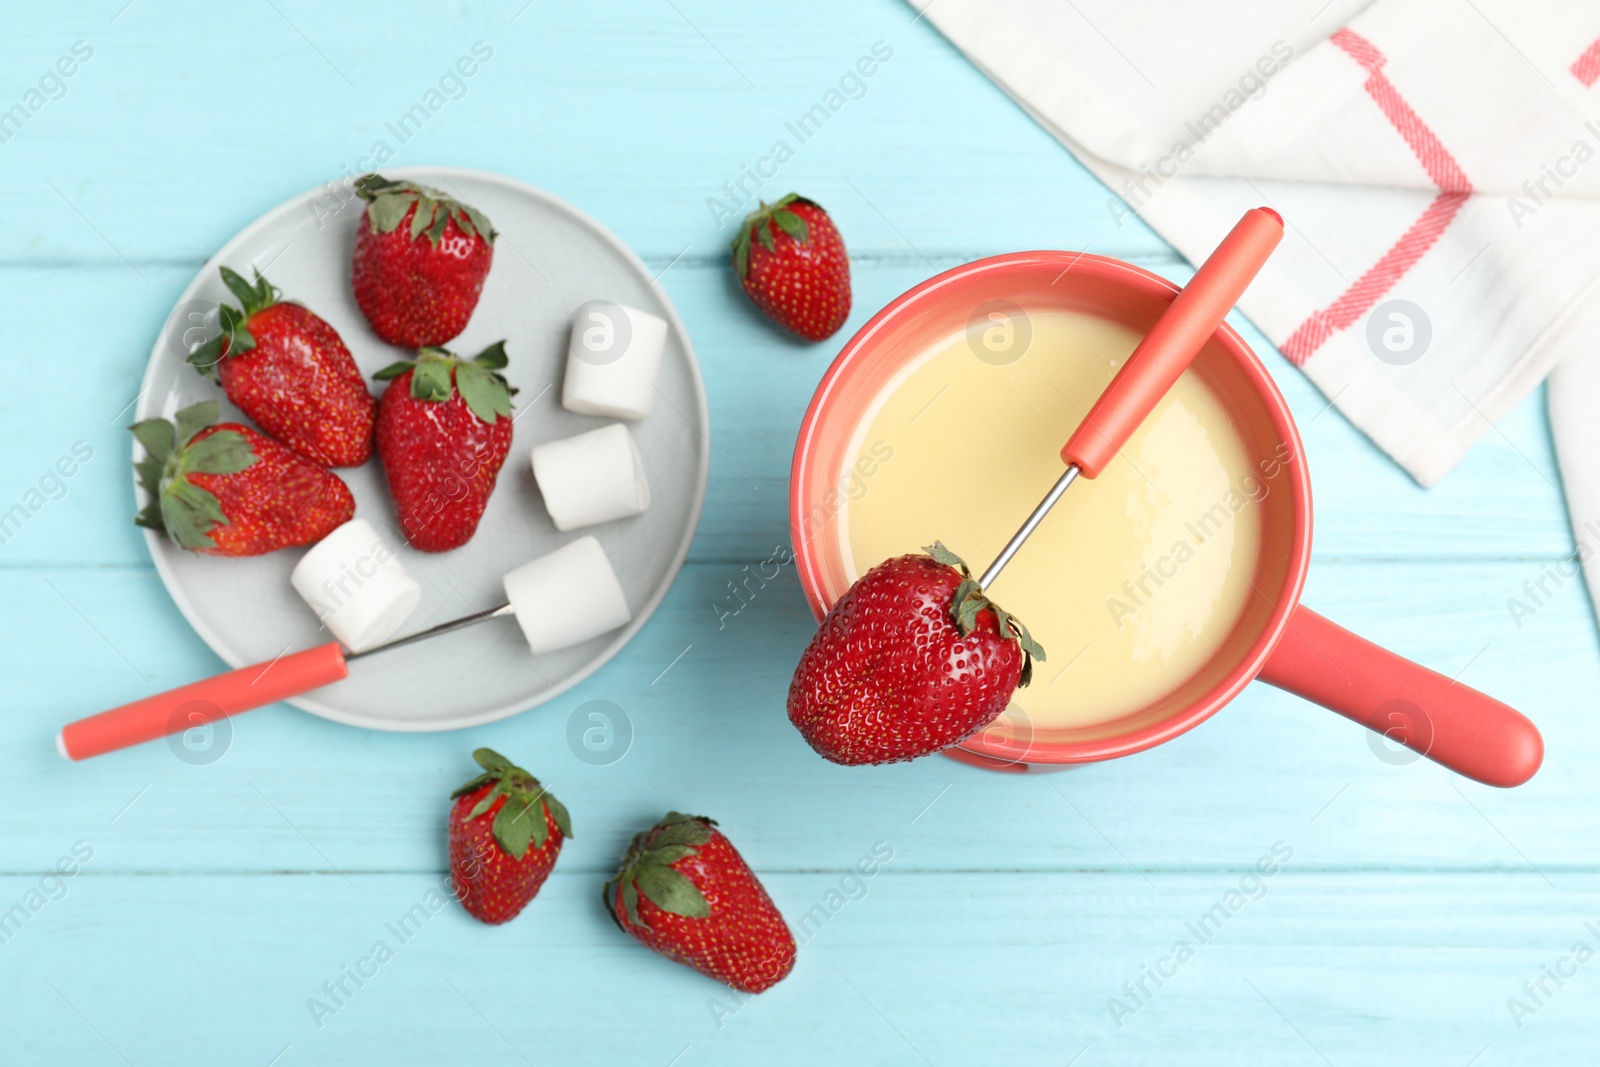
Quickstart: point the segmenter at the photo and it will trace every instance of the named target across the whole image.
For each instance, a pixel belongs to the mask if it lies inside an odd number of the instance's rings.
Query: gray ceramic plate
[[[703,503],[708,471],[709,425],[704,389],[689,338],[675,311],[637,256],[593,219],[554,197],[506,177],[457,168],[407,167],[383,172],[436,186],[484,211],[499,232],[493,266],[469,327],[449,347],[466,356],[503,337],[511,360],[505,375],[516,388],[514,444],[476,536],[464,547],[444,554],[422,554],[403,545],[378,462],[339,472],[356,495],[357,511],[390,537],[425,593],[402,635],[504,602],[500,578],[507,570],[586,533],[596,534],[616,570],[634,616],[629,626],[571,649],[533,657],[512,620],[498,620],[354,663],[348,679],[289,701],[300,708],[343,723],[385,730],[428,731],[479,725],[529,709],[573,686],[614,656],[642,626],[662,599],[687,554]],[[559,404],[570,314],[580,303],[597,297],[635,306],[665,318],[670,326],[653,415],[630,425],[644,458],[653,504],[643,515],[565,534],[556,531],[539,497],[527,456],[532,445],[603,425],[607,420],[569,413]],[[200,399],[222,398],[224,418],[243,419],[183,358],[214,323],[217,301],[229,298],[216,269],[223,263],[247,276],[255,265],[285,293],[334,325],[367,376],[406,354],[376,339],[354,302],[349,281],[351,247],[363,203],[315,189],[268,212],[227,243],[188,285],[152,353],[137,408],[139,418],[166,416]],[[149,546],[157,569],[179,609],[209,646],[232,667],[264,661],[332,639],[287,580],[303,549],[286,550],[246,560],[195,556],[150,533]]]

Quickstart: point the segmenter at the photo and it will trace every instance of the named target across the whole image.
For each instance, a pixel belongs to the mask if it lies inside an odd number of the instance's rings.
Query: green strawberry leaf
[[[667,866],[681,859],[696,855],[698,849],[685,845],[674,844],[655,847],[647,850],[640,855],[641,862]]]
[[[160,467],[164,465],[172,453],[176,443],[175,428],[172,422],[161,418],[154,418],[141,421],[132,425],[130,431],[145,450],[147,459],[156,460],[158,476]]]
[[[459,204],[459,213],[467,216],[476,232],[492,244],[496,239],[498,235],[487,217],[479,210],[469,205]]]
[[[486,772],[469,781],[451,793],[451,799],[456,799],[471,793],[495,780],[496,775],[492,772]]]
[[[996,614],[997,622],[997,631],[1004,638],[1010,639],[1016,636],[1015,623],[1014,618],[1007,611],[991,601],[989,605]]]
[[[385,234],[395,231],[414,202],[413,198],[397,193],[380,193],[371,200],[367,210],[369,225],[372,231],[379,234]]]
[[[495,786],[482,796],[469,811],[466,817],[469,820],[480,817],[488,812],[498,798],[509,794],[509,787],[505,779],[496,775],[494,778]]]
[[[220,504],[213,494],[196,486],[185,478],[176,478],[165,488],[160,499],[162,521],[169,536],[182,547],[193,550],[215,548],[210,532],[215,526],[226,525],[228,521],[221,511]]]
[[[685,822],[692,822],[712,826],[716,826],[716,821],[702,816],[689,815],[670,810],[656,826],[667,826]]]
[[[492,370],[503,370],[508,364],[508,358],[505,348],[505,340],[500,340],[488,346],[472,359],[473,363]]]
[[[669,913],[690,918],[709,918],[710,908],[703,894],[687,877],[669,867],[646,863],[638,865],[636,880],[639,888],[658,908]]]
[[[479,747],[473,751],[473,760],[487,771],[504,772],[516,771],[519,769],[512,761],[495,750],[485,747]]]
[[[256,269],[254,283],[248,283],[238,273],[224,265],[218,268],[225,285],[240,304],[239,309],[223,302],[218,305],[218,315],[221,328],[219,333],[198,346],[184,358],[204,376],[216,378],[216,365],[226,356],[242,355],[255,347],[257,343],[247,327],[251,317],[263,310],[282,302],[282,293]]]
[[[605,882],[602,886],[602,902],[608,916],[618,929],[626,932],[626,928],[616,912],[616,906],[619,901],[620,879],[614,878]]]
[[[207,399],[179,410],[176,414],[176,435],[174,447],[181,449],[188,443],[199,430],[214,424],[218,419],[220,412],[219,401]]]
[[[160,493],[160,482],[167,464],[165,459],[153,453],[147,453],[145,457],[135,462],[137,482],[141,489],[155,498]]]
[[[660,827],[651,837],[653,847],[684,845],[697,846],[704,845],[711,839],[712,833],[710,827],[690,818],[680,817],[679,821],[669,824],[664,820]]]
[[[410,396],[419,400],[448,401],[457,389],[464,401],[477,418],[492,425],[499,417],[511,418],[512,412],[510,397],[515,392],[498,372],[508,362],[504,340],[491,344],[470,361],[461,360],[448,350],[438,347],[426,347],[419,350],[415,361],[401,361],[390,365],[373,376],[379,380],[392,380],[411,370]]]
[[[219,322],[222,330],[219,336],[218,359],[222,357],[222,342],[227,343],[226,354],[230,356],[240,355],[255,348],[256,342],[248,327],[248,317],[245,312],[235,309],[229,305],[224,304],[219,306]]]
[[[478,818],[489,812],[504,797],[491,823],[491,833],[504,851],[515,858],[522,859],[530,847],[543,848],[549,838],[549,826],[546,820],[547,810],[565,835],[569,837],[570,820],[565,808],[528,773],[491,749],[481,748],[474,751],[474,759],[485,771],[453,792],[451,798],[460,798],[493,783],[466,814],[466,820]]]
[[[415,362],[407,360],[393,363],[380,370],[373,375],[375,380],[386,381],[396,378],[414,368]]]
[[[373,172],[356,179],[354,183],[354,188],[358,196],[370,202],[387,191],[400,187],[401,183],[386,179],[380,174]]]
[[[227,525],[229,521],[221,509],[219,500],[210,491],[203,489],[186,479],[175,479],[172,484],[168,499],[175,499],[206,524],[203,528],[208,532],[211,525]]]
[[[1031,635],[1023,624],[1013,616],[1007,615],[1008,628],[1017,636],[1024,654],[1024,662],[1019,678],[1018,687],[1027,687],[1032,679],[1034,661],[1046,662],[1046,651]]]
[[[417,205],[409,230],[409,238],[413,240],[425,233],[436,248],[449,220],[453,219],[467,237],[481,237],[492,244],[498,236],[486,216],[476,209],[430,187],[413,182],[389,180],[374,172],[356,180],[355,189],[358,195],[368,202],[367,215],[370,228],[377,233],[388,233],[396,230],[413,204]]]
[[[463,399],[475,416],[485,423],[493,424],[500,415],[510,416],[509,398],[503,384],[492,372],[472,363],[460,363],[456,369],[456,385]]]
[[[756,235],[765,249],[770,252],[775,251],[775,241],[772,235],[770,227],[766,218],[762,218],[757,224]]]
[[[215,547],[215,543],[209,534],[212,524],[203,521],[200,515],[179,501],[175,495],[164,494],[160,502],[161,521],[168,537],[181,547],[193,551],[197,551]]]
[[[982,609],[987,606],[987,600],[979,596],[973,595],[958,601],[955,619],[958,629],[963,636],[970,635],[976,627],[977,616]]]
[[[161,516],[161,509],[159,500],[153,500],[138,512],[134,521],[136,525],[166,535],[166,528]]]
[[[638,911],[638,899],[639,891],[636,883],[632,878],[623,882],[621,886],[621,895],[629,922],[636,926],[642,925]]]
[[[570,815],[567,808],[549,792],[545,792],[542,797],[543,804],[564,838],[570,839],[574,836],[572,831]]]
[[[220,333],[194,348],[185,359],[203,376],[214,380],[217,376],[216,367],[222,358],[222,347],[227,336],[227,333]]]
[[[1016,640],[1020,645],[1024,658],[1018,681],[1018,687],[1026,687],[1032,681],[1034,661],[1045,662],[1045,651],[1032,636],[1021,621],[987,597],[976,580],[967,576],[957,587],[952,595],[950,612],[961,636],[969,636],[976,628],[978,614],[986,608],[994,611],[997,621],[997,632],[1004,640]],[[950,553],[939,543],[925,550],[941,562],[948,562],[940,554],[959,562],[959,558]],[[966,573],[965,565],[961,564],[962,571]]]
[[[966,577],[957,587],[952,595],[950,607],[951,615],[963,636],[969,634],[975,625],[977,613],[989,604],[977,581]]]
[[[936,540],[933,545],[924,547],[923,551],[941,564],[958,569],[965,575],[970,576],[970,572],[964,560],[959,556],[947,549],[941,542]]]
[[[416,399],[441,402],[449,400],[452,394],[451,363],[434,359],[420,359],[416,365],[411,384],[410,395]]]
[[[542,849],[548,840],[549,826],[546,817],[546,810],[542,803],[543,790],[534,795],[518,794],[512,798],[526,805],[526,814],[519,817],[519,821],[528,822],[531,826],[533,848]]]
[[[185,447],[180,466],[183,471],[220,475],[235,474],[247,469],[257,461],[257,454],[249,442],[242,434],[232,430],[219,430],[204,439]]]
[[[530,817],[530,805],[526,798],[514,795],[508,798],[495,817],[492,826],[493,836],[508,855],[515,859],[523,859],[535,835],[535,824],[544,821]]]
[[[219,269],[223,282],[241,306],[247,308],[256,302],[256,289],[239,274],[226,266],[220,266]]]
[[[257,305],[253,310],[258,310],[277,302],[281,297],[281,291],[271,285],[258,269],[253,267],[255,278],[255,290]]]
[[[428,228],[438,210],[437,202],[423,195],[415,200],[416,208],[410,227],[410,237],[413,241]]]
[[[804,219],[794,212],[780,208],[773,212],[773,219],[784,232],[793,239],[802,244],[808,243],[809,237],[808,227]]]
[[[670,812],[650,829],[635,835],[623,860],[615,881],[621,888],[622,900],[633,923],[640,923],[635,907],[639,890],[662,910],[688,917],[704,918],[710,915],[710,907],[703,894],[690,879],[672,868],[671,864],[695,855],[700,847],[712,838],[714,822],[702,817]]]
[[[448,224],[450,216],[448,210],[437,210],[434,215],[433,221],[426,231],[431,246],[437,247]]]
[[[1042,663],[1047,661],[1046,651],[1031,635],[1026,626],[1013,616],[1008,616],[1010,628],[1017,637],[1021,646],[1026,654]]]
[[[130,427],[147,454],[135,463],[139,484],[152,497],[136,516],[135,524],[163,533],[184,548],[196,550],[216,547],[209,531],[228,522],[215,495],[188,480],[189,472],[231,474],[250,466],[257,458],[244,436],[235,431],[218,431],[196,444],[190,441],[199,431],[215,423],[220,406],[213,400],[192,405],[177,412],[175,424],[163,419],[144,420]]]
[[[486,747],[481,747],[473,751],[473,760],[487,771],[504,771],[514,769],[514,765],[507,759],[495,751]]]
[[[238,301],[242,310],[241,321],[281,301],[281,292],[266,279],[258,269],[254,269],[254,283],[246,282],[242,276],[225,266],[220,266],[219,271],[226,286]]]

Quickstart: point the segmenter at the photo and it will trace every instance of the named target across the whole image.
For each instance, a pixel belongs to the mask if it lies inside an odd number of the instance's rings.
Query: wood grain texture
[[[132,442],[125,429],[152,346],[170,354],[168,315],[202,260],[190,264],[147,268],[151,289],[112,266],[76,272],[0,267],[0,285],[28,316],[0,323],[0,335],[14,352],[71,353],[83,373],[42,375],[34,384],[38,413],[0,422],[0,452],[7,456],[8,477],[0,489],[0,511],[15,503],[79,440],[94,448],[94,458],[68,483],[65,498],[43,507],[16,535],[0,530],[0,568],[43,564],[148,567],[149,555],[129,518],[135,509],[131,474]],[[1541,394],[1524,402],[1473,450],[1458,471],[1433,490],[1422,490],[1336,412],[1302,374],[1277,355],[1249,323],[1236,315],[1232,321],[1258,349],[1291,404],[1305,441],[1317,510],[1314,549],[1320,559],[1555,559],[1573,552]],[[738,293],[722,263],[674,264],[669,256],[651,262],[678,309],[691,333],[705,377],[715,437],[706,507],[691,559],[760,562],[787,533],[786,499],[791,455],[805,404],[839,345],[802,345],[778,336]],[[856,329],[878,308],[939,270],[956,265],[861,262],[854,263],[855,308],[845,331]],[[1182,281],[1190,270],[1160,257],[1140,256],[1134,262]]]
[[[1027,778],[986,774],[939,759],[863,772],[823,764],[785,722],[782,693],[812,624],[789,568],[734,613],[729,586],[785,542],[788,458],[806,401],[838,345],[802,346],[779,337],[744,304],[722,262],[729,233],[706,203],[785,138],[795,151],[759,194],[800,189],[830,207],[853,255],[856,327],[892,297],[944,268],[1006,250],[1057,246],[1122,257],[1181,281],[1190,270],[1137,220],[1115,223],[1103,188],[901,2],[818,0],[802,19],[708,0],[613,0],[573,6],[510,0],[331,6],[296,0],[242,6],[101,0],[7,12],[1,109],[80,40],[95,53],[0,150],[0,346],[27,380],[0,408],[0,512],[19,500],[80,440],[94,456],[0,545],[0,789],[0,1062],[80,1064],[792,1063],[1313,1064],[1581,1062],[1598,1037],[1595,962],[1534,997],[1524,991],[1582,941],[1600,951],[1600,847],[1593,834],[1600,664],[1588,595],[1568,580],[1531,616],[1515,619],[1506,602],[1572,550],[1541,396],[1520,405],[1436,490],[1420,491],[1241,320],[1297,414],[1313,470],[1318,522],[1308,604],[1355,630],[1526,710],[1546,733],[1548,763],[1528,787],[1499,793],[1390,754],[1354,725],[1261,685],[1172,745],[1116,763]],[[689,327],[705,371],[716,444],[705,514],[687,567],[658,614],[604,672],[538,711],[464,734],[396,735],[351,730],[279,705],[237,719],[228,743],[197,755],[159,743],[76,766],[60,762],[51,740],[63,721],[218,669],[166,597],[132,522],[127,411],[177,295],[212,251],[262,211],[353,169],[383,139],[397,163],[448,163],[502,171],[564,196],[615,230],[656,270]],[[802,935],[799,969],[772,992],[743,1005],[698,975],[642,952],[603,920],[595,892],[633,832],[673,806],[718,817]],[[491,930],[424,902],[443,876],[446,798],[481,743],[518,757],[572,808],[577,833],[539,900],[511,926]],[[569,721],[602,700],[632,723],[631,747],[609,766],[582,762],[568,744]],[[880,40],[894,55],[804,144],[786,129]],[[494,54],[403,143],[387,129],[480,40]],[[336,1003],[323,990],[382,939],[395,956]],[[1127,992],[1181,940],[1196,950],[1162,986]],[[1279,841],[1294,855],[1229,909],[1229,896]],[[40,881],[74,846],[93,854],[72,879]],[[880,841],[894,854],[869,881],[847,876]],[[1227,916],[1203,942],[1186,929],[1221,902]],[[421,903],[425,915],[403,940],[385,927]],[[338,1009],[316,1024],[309,998]]]
[[[845,869],[766,875],[774,900],[793,917],[809,914],[794,975],[765,995],[741,1000],[683,967],[641,951],[602,915],[594,877],[557,870],[534,907],[505,930],[484,929],[453,907],[429,912],[434,875],[74,877],[4,948],[34,957],[49,942],[58,955],[0,972],[8,1009],[0,1033],[16,1062],[209,1064],[324,1063],[692,1063],[925,1063],[1116,1064],[1431,1064],[1572,1062],[1565,1053],[1593,1038],[1597,978],[1569,956],[1577,940],[1596,948],[1593,875],[1559,893],[1524,875],[1331,874],[1297,870],[1304,851],[1287,835],[1246,843],[1227,866],[1196,873],[1016,872],[901,874],[897,857],[870,879],[846,880]],[[1521,985],[1564,960],[1569,976],[1536,1006]],[[1275,846],[1293,854],[1270,878],[1248,877]],[[33,881],[6,878],[0,899],[27,894]],[[1161,987],[1144,977],[1148,968],[1168,973]],[[1514,1018],[1510,998],[1536,1009]],[[1178,941],[1193,953],[1178,963]]]

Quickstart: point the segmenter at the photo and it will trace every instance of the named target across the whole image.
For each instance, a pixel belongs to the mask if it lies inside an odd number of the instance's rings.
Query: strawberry
[[[239,423],[216,423],[220,406],[213,399],[186,408],[176,413],[176,424],[160,418],[144,420],[130,428],[147,455],[135,464],[141,486],[151,497],[135,523],[164,534],[183,548],[208,555],[251,556],[317,541],[354,516],[354,497],[341,479],[326,469],[308,462],[277,441]]]
[[[478,748],[472,755],[485,772],[457,789],[448,819],[449,868],[455,893],[468,913],[486,924],[501,924],[515,917],[535,897],[553,869],[564,840],[573,837],[568,810],[531,775],[489,748]]]
[[[498,372],[507,365],[504,342],[496,342],[470,361],[462,360],[442,348],[423,348],[414,361],[396,362],[375,375],[390,382],[380,400],[377,427],[377,447],[404,534],[413,546],[425,552],[444,552],[466,543],[476,530],[513,440],[510,395],[514,392]]]
[[[331,325],[303,306],[281,300],[281,293],[256,271],[253,286],[226,266],[219,268],[224,282],[240,303],[238,310],[224,303],[218,308],[223,332],[196,349],[188,358],[203,376],[219,379],[226,396],[260,427],[307,460],[325,467],[359,466],[371,456],[376,405],[349,350]]]
[[[777,324],[812,341],[823,341],[835,333],[848,317],[851,306],[849,261],[840,235],[824,208],[791,192],[771,206],[763,203],[745,219],[732,245],[732,263],[743,288],[755,304]]]
[[[496,233],[483,213],[424,185],[403,181],[391,181],[373,173],[356,180],[355,190],[369,204],[358,223],[352,263],[352,283],[356,301],[376,334],[386,342],[408,348],[444,345],[463,331],[478,301],[492,261]]]
[[[884,561],[858,580],[831,608],[797,664],[788,695],[788,717],[814,749],[833,762],[850,765],[908,760],[956,745],[995,719],[1007,706],[1016,688],[1030,683],[1033,659],[1046,657],[1021,623],[986,597],[962,560],[936,542],[925,555],[911,554]]]
[[[615,878],[605,883],[601,897],[617,926],[650,949],[744,993],[761,993],[787,976],[794,966],[796,947],[792,933],[752,871],[711,819],[670,812],[652,828],[634,837]]]

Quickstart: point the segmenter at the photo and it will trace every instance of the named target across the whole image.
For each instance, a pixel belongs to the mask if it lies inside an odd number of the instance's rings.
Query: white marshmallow
[[[293,569],[290,580],[294,589],[304,598],[333,635],[354,653],[383,644],[404,622],[420,602],[421,586],[409,575],[394,552],[365,519],[353,518],[312,547]]]
[[[562,400],[563,407],[576,413],[636,420],[649,416],[655,399],[655,387],[667,331],[667,322],[656,315],[609,301],[596,301],[583,304],[573,313]]]
[[[532,469],[547,509],[558,530],[565,531],[639,514],[649,506],[650,494],[640,454],[629,429],[621,423],[613,423],[598,429],[534,446],[531,452]]]
[[[626,624],[632,617],[623,591],[601,545],[593,536],[585,536],[519,567],[505,575],[503,582],[507,597],[532,651],[539,654],[573,646]]]

